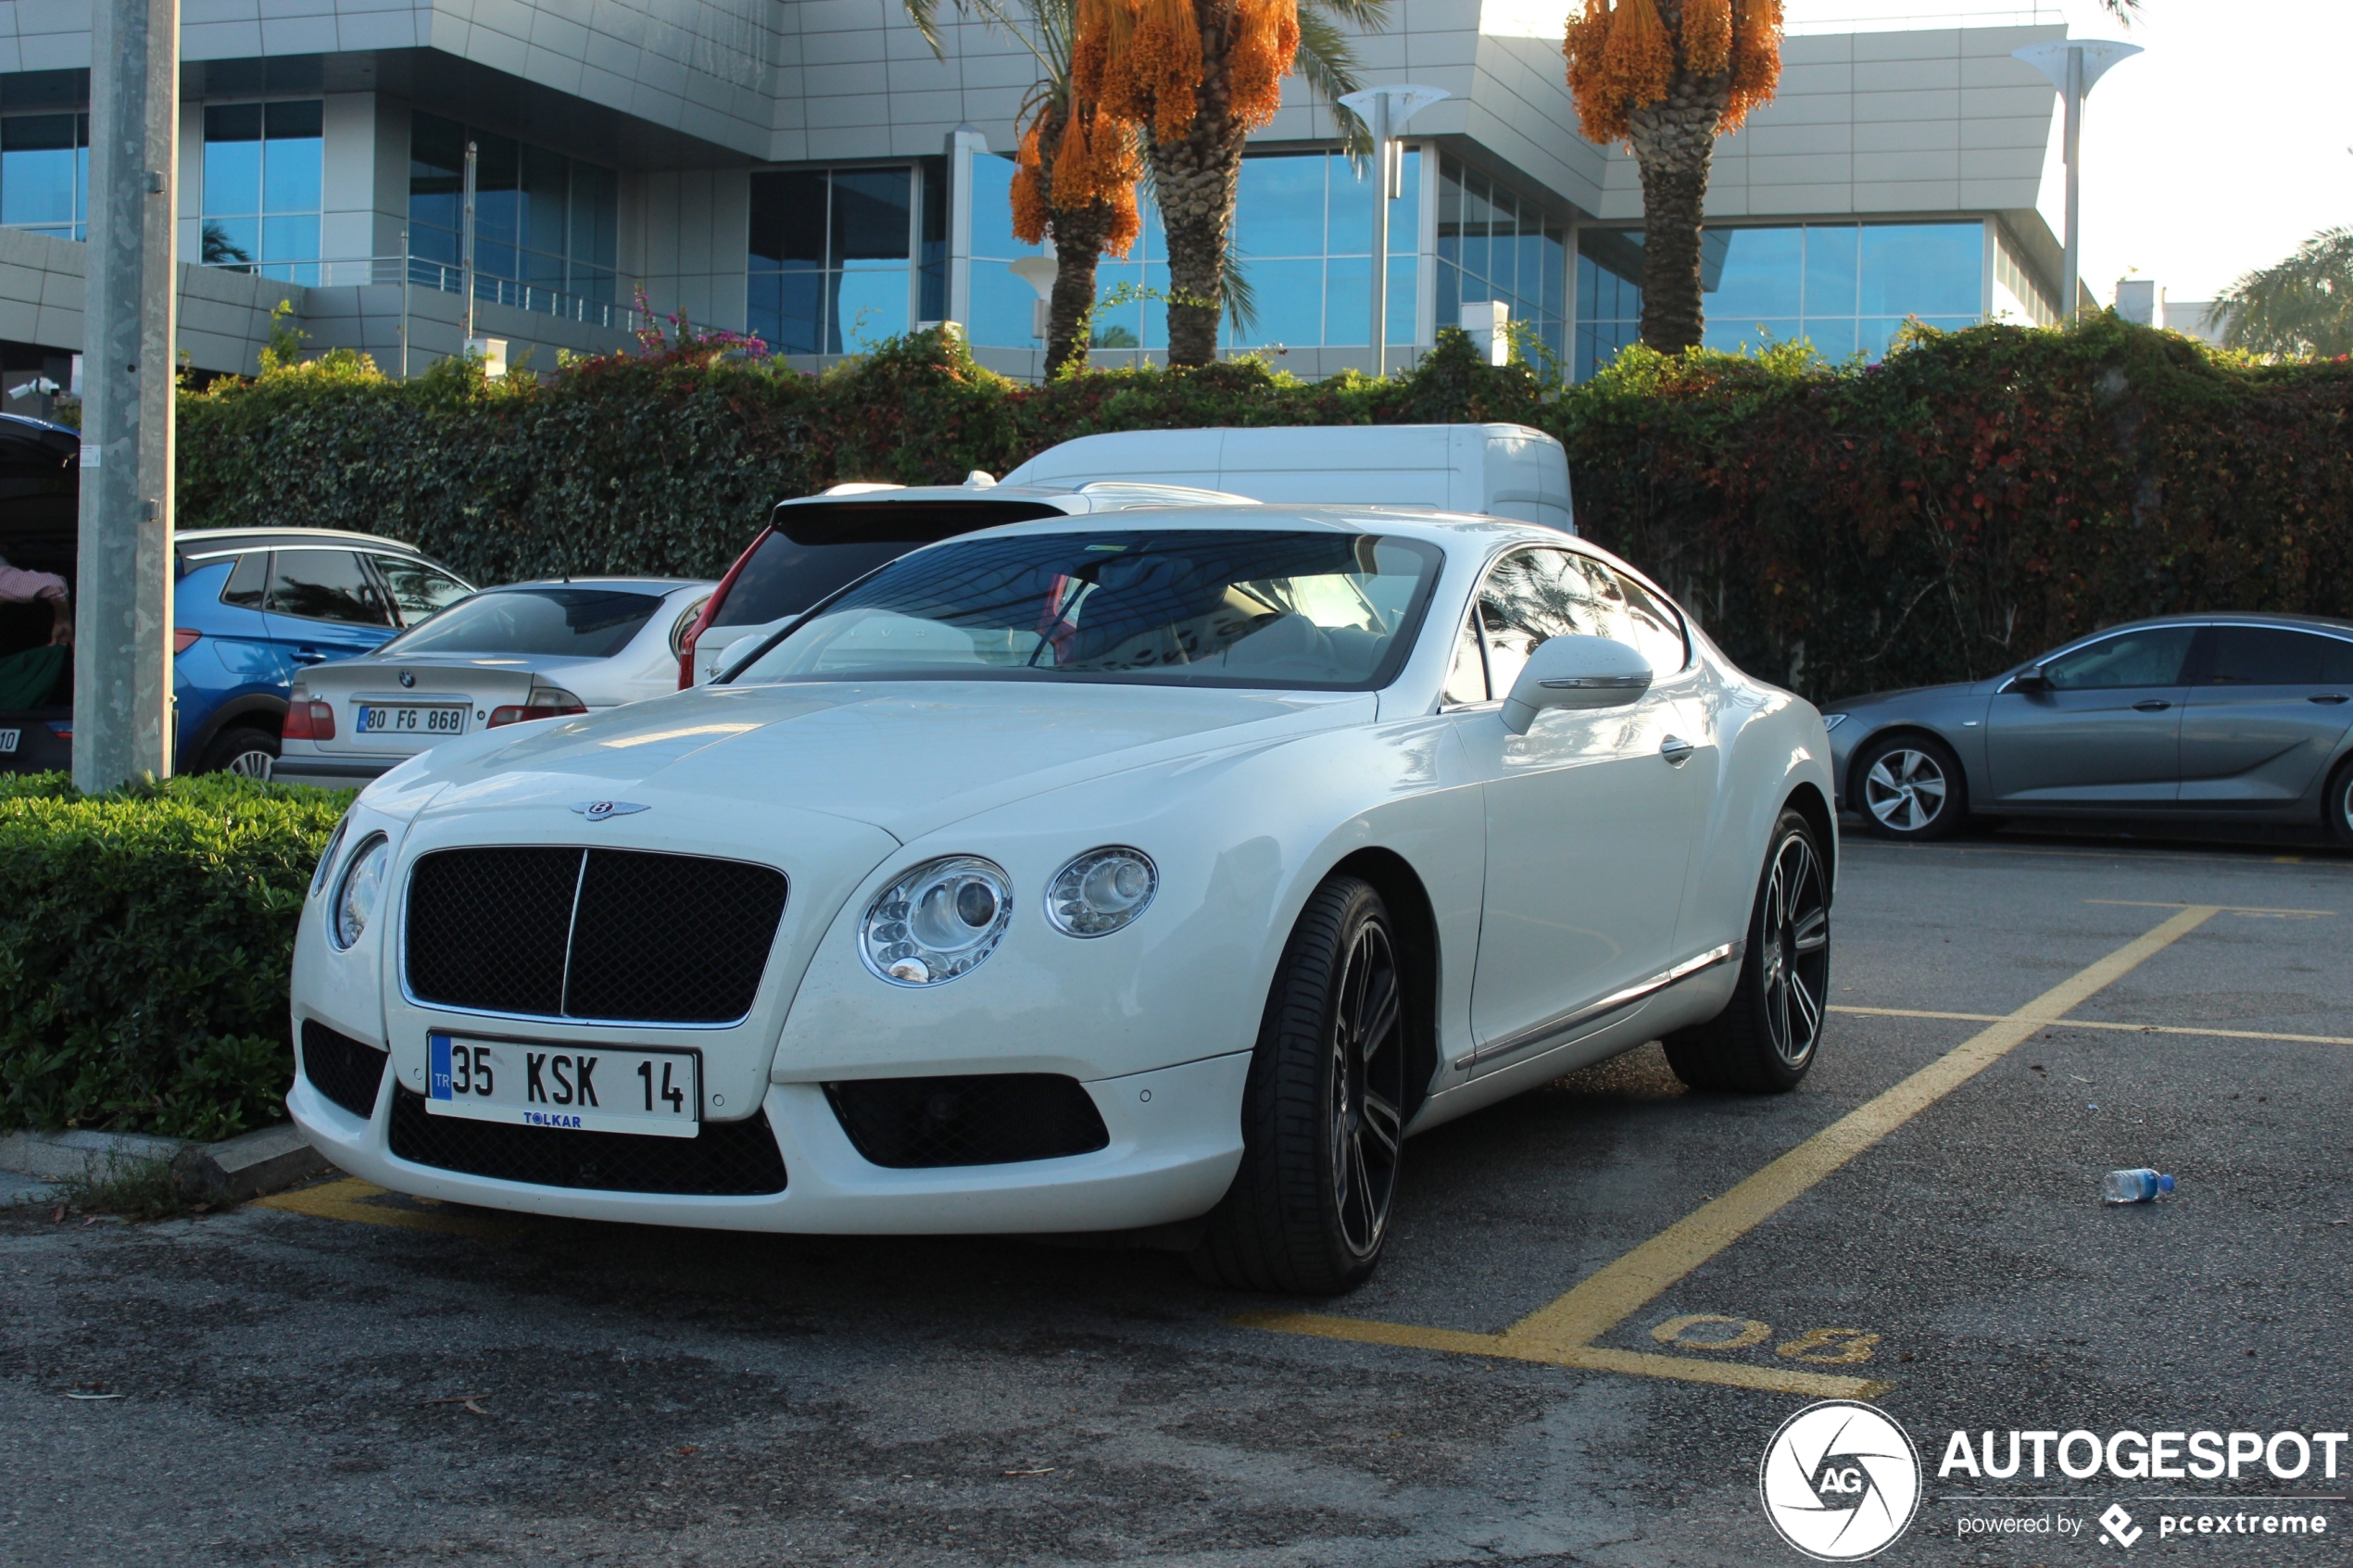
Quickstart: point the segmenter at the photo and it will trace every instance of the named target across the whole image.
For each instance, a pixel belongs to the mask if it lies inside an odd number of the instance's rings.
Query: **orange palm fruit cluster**
[[[1280,81],[1292,68],[1300,39],[1297,0],[1078,0],[1073,66],[1073,95],[1123,122],[1149,127],[1159,142],[1181,141],[1195,120],[1205,68],[1203,35],[1205,27],[1224,36],[1228,111],[1248,129],[1265,124],[1280,107]]]
[[[1051,153],[1042,144],[1052,105],[1042,104],[1017,147],[1012,194],[1014,235],[1026,244],[1039,244],[1046,235],[1051,208],[1069,210],[1103,201],[1112,208],[1112,224],[1104,247],[1114,256],[1126,257],[1141,227],[1134,188],[1141,171],[1132,129],[1099,110],[1081,110],[1066,118]]]
[[[1717,130],[1723,133],[1737,129],[1752,109],[1770,99],[1778,83],[1783,0],[1680,0],[1670,12],[1662,11],[1660,0],[1582,0],[1581,11],[1572,14],[1567,28],[1567,75],[1584,134],[1603,144],[1628,136],[1629,111],[1666,98],[1679,70],[1702,78],[1729,75],[1729,103]]]

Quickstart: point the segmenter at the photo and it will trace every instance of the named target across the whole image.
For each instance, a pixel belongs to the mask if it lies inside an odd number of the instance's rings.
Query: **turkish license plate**
[[[465,705],[442,706],[359,704],[358,708],[357,731],[362,734],[396,733],[444,737],[465,734],[470,711]]]
[[[699,1053],[469,1037],[436,1032],[429,1034],[428,1112],[523,1126],[690,1137],[698,1135]]]
[[[20,729],[0,729],[0,754],[13,754],[19,750],[21,734]]]

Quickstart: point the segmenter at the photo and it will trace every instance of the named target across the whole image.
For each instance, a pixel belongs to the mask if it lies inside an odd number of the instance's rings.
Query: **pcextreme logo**
[[[1904,1428],[1877,1408],[1858,1401],[1831,1400],[1808,1406],[1786,1421],[1767,1446],[1759,1469],[1759,1495],[1768,1519],[1791,1548],[1816,1561],[1843,1562],[1870,1558],[1896,1540],[1909,1525],[1920,1501],[1923,1471],[1918,1451]]]

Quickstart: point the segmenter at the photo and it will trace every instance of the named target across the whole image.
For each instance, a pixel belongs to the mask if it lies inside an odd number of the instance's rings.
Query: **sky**
[[[2353,58],[2353,0],[2143,0],[2140,18],[2121,28],[2093,0],[2043,0],[2041,19],[2069,21],[2070,37],[2122,38],[2147,51],[2113,67],[2086,99],[2082,193],[2084,283],[2102,303],[2110,302],[2120,276],[2153,278],[2173,300],[2206,300],[2246,271],[2278,261],[2321,229],[2353,224],[2353,93],[2345,84],[2346,61]],[[1995,0],[1786,0],[1792,31],[1864,31],[1892,25],[1999,24],[2033,19],[2033,2],[2001,11]],[[2056,123],[2042,206],[2057,232],[2064,204]]]

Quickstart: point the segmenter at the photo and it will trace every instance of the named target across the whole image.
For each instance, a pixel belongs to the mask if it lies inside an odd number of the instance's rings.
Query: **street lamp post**
[[[89,212],[84,324],[84,419],[79,520],[72,771],[76,785],[93,793],[146,775],[168,776],[171,759],[171,558],[177,271],[175,197],[178,146],[179,12],[177,0],[95,0],[92,6]]]
[[[2013,56],[2037,68],[2060,93],[2064,106],[2063,155],[2066,170],[2065,220],[2061,320],[2075,319],[2081,292],[2080,204],[2081,131],[2082,105],[2094,83],[2111,67],[2143,51],[2139,46],[2114,41],[2067,39],[2025,46],[2012,52]]]
[[[1386,337],[1388,304],[1388,272],[1389,202],[1403,196],[1403,151],[1393,137],[1416,112],[1451,95],[1444,89],[1424,85],[1400,84],[1366,89],[1343,95],[1340,102],[1367,122],[1374,141],[1374,176],[1370,340],[1376,376],[1386,377]]]

